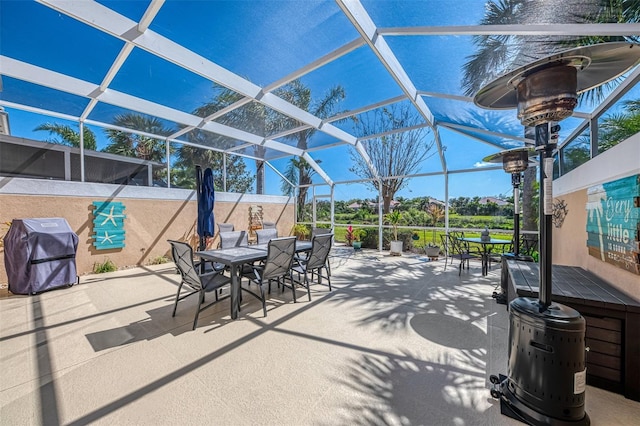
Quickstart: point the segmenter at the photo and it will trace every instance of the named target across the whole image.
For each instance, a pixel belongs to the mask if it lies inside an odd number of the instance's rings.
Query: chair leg
[[[291,282],[291,286],[293,298],[294,303],[297,303],[295,288],[296,283],[293,278],[293,275],[290,271],[289,276]],[[300,274],[298,274],[298,279],[300,279]],[[284,285],[283,283],[283,287],[284,289]]]
[[[195,330],[197,326],[198,319],[200,311],[200,306],[203,302],[204,304],[204,290],[201,290],[199,300],[200,298],[200,302],[197,307],[195,316],[192,330]]]
[[[177,308],[177,304],[179,300],[179,297],[182,286],[182,281],[179,286],[177,291],[176,298],[172,315],[174,318],[176,313]]]
[[[307,274],[305,270],[305,273],[304,282],[307,289],[308,294],[308,298],[309,302],[311,301],[310,286],[310,282]],[[319,270],[318,273],[318,274],[320,278]]]
[[[261,296],[263,311],[264,317],[267,317],[266,303],[264,291],[263,284],[259,284]]]

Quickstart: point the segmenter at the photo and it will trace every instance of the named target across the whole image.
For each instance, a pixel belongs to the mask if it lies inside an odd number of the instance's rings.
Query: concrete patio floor
[[[142,267],[106,274],[82,276],[79,285],[34,296],[15,296],[4,292],[0,297],[0,425],[72,425],[95,424],[121,425],[210,424],[233,425],[513,425],[522,424],[500,414],[499,403],[489,396],[489,374],[506,373],[507,361],[508,313],[503,305],[497,305],[490,295],[499,281],[500,267],[494,267],[486,278],[481,276],[479,263],[458,277],[457,265],[444,269],[444,260],[429,262],[422,256],[391,257],[383,253],[337,248],[332,255],[333,291],[316,283],[309,303],[304,290],[298,290],[298,303],[293,304],[290,291],[272,291],[265,319],[259,301],[246,294],[238,321],[230,320],[228,299],[201,314],[196,331],[191,330],[196,297],[180,303],[175,319],[170,315],[179,278],[171,264]],[[587,386],[586,409],[594,425],[635,425],[640,417],[640,405],[619,395]]]

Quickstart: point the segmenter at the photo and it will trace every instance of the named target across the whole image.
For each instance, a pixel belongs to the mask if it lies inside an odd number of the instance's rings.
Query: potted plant
[[[390,243],[390,255],[401,255],[403,248],[403,242],[398,240],[398,225],[402,222],[403,218],[401,212],[395,210],[385,215],[386,220],[392,227],[394,239]]]
[[[430,203],[426,210],[431,219],[432,233],[432,241],[425,245],[425,253],[429,258],[436,259],[438,258],[440,252],[440,248],[436,241],[436,230],[435,228],[440,220],[444,217],[444,209],[439,205],[434,203]]]
[[[360,239],[366,234],[366,230],[354,228],[351,225],[347,227],[345,237],[347,244],[354,247],[354,249],[361,249],[361,243]]]

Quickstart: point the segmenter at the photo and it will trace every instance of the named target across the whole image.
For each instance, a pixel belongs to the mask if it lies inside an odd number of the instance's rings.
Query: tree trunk
[[[298,222],[303,222],[304,220],[304,213],[306,197],[308,191],[308,187],[304,187],[299,189],[298,202]]]
[[[385,214],[389,213],[390,209],[390,203],[392,199],[392,196],[388,194],[384,194],[386,195],[383,195],[383,214]]]
[[[264,168],[264,161],[262,161],[256,160],[256,194],[264,194],[265,171]]]
[[[299,187],[298,200],[298,222],[304,221],[304,210],[306,198],[309,187]],[[307,184],[308,177],[304,169],[301,166],[299,169],[298,184],[303,185]]]

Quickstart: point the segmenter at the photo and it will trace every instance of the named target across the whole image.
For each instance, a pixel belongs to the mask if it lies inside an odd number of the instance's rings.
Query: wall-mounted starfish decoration
[[[111,221],[113,225],[117,227],[118,226],[114,218],[123,217],[125,216],[121,214],[114,214],[114,206],[111,206],[110,212],[109,213],[99,212],[98,215],[106,217],[106,219],[100,224],[103,225],[107,223],[107,222]]]
[[[100,236],[97,238],[102,238],[102,241],[101,239],[100,244],[106,244],[107,242],[113,244],[112,238],[115,236],[111,235],[111,237],[108,233],[108,231],[104,231],[104,236]]]

